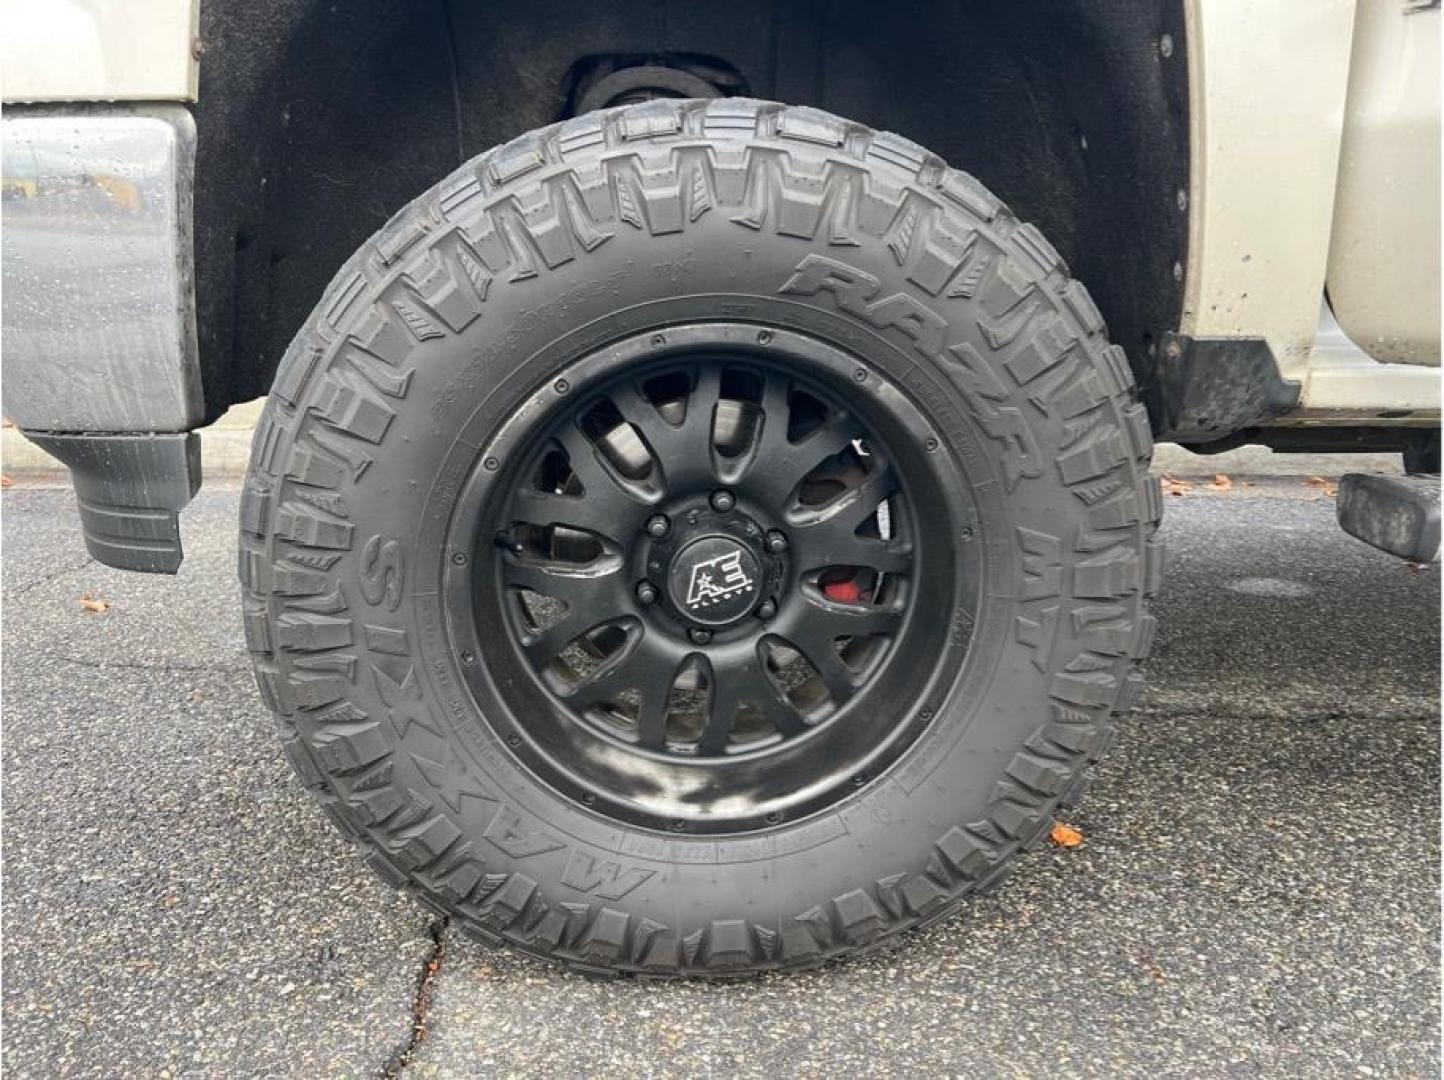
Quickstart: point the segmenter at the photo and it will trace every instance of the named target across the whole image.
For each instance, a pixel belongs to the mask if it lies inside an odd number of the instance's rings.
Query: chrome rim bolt
[[[661,539],[667,536],[670,530],[670,523],[666,516],[658,514],[650,518],[646,525],[647,534],[654,539]]]

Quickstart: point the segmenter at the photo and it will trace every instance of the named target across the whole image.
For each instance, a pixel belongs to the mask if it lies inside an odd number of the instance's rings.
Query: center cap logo
[[[675,556],[670,573],[670,585],[674,601],[688,618],[712,625],[725,624],[745,614],[753,605],[760,582],[760,568],[755,557],[747,548],[726,536],[706,536],[690,543]]]
[[[711,606],[739,592],[752,590],[756,584],[741,567],[741,550],[693,562],[685,605],[690,608]]]

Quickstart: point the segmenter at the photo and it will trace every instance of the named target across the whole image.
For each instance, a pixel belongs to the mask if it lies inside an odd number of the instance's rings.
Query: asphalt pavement
[[[1168,501],[1164,530],[1171,553],[1147,687],[1080,810],[1069,817],[1086,842],[1029,854],[1003,887],[889,952],[808,974],[728,984],[602,982],[470,943],[372,877],[292,779],[248,673],[234,576],[235,486],[206,487],[182,520],[188,558],[175,580],[123,574],[86,561],[69,491],[17,482],[0,496],[3,525],[3,1067],[8,1075],[374,1075],[400,1067],[420,1075],[1014,1076],[1439,1075],[1439,568],[1412,568],[1340,533],[1326,489],[1298,478],[1234,479],[1227,491],[1196,481]]]

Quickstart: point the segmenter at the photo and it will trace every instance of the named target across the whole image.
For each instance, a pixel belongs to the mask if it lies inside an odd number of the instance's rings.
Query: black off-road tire
[[[1151,434],[1122,350],[1109,344],[1099,311],[1047,241],[974,180],[907,140],[808,109],[731,99],[653,102],[587,115],[526,135],[474,159],[399,213],[343,267],[285,356],[257,432],[242,500],[239,564],[247,639],[263,700],[277,715],[285,750],[304,784],[377,873],[480,938],[593,972],[703,975],[803,968],[859,951],[950,914],[967,894],[994,884],[1082,790],[1088,768],[1108,747],[1112,714],[1130,707],[1154,625],[1144,606],[1160,580],[1159,488],[1148,476]],[[948,647],[962,657],[958,676],[909,709],[918,734],[888,769],[817,813],[736,834],[674,833],[607,817],[537,778],[488,723],[467,683],[439,596],[462,555],[444,547],[445,530],[473,473],[506,469],[491,451],[509,420],[554,406],[567,389],[554,375],[567,357],[622,336],[709,317],[806,333],[872,358],[933,425],[929,447],[965,473],[974,519],[951,524],[957,552],[973,551],[981,576],[977,612],[957,614]],[[500,633],[480,637],[482,650],[507,647]]]

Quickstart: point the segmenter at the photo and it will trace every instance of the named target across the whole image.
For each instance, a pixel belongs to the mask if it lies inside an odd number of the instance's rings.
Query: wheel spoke
[[[772,413],[768,413],[763,426],[763,440],[749,470],[749,478],[759,485],[763,497],[779,506],[789,500],[803,479],[826,460],[844,450],[855,438],[856,427],[850,417],[840,414],[796,444],[786,439],[787,418],[785,412],[780,418],[780,423],[774,426]],[[774,433],[769,437],[766,433],[770,426]]]
[[[823,524],[815,528],[799,529],[794,533],[798,559],[803,570],[818,570],[834,566],[853,566],[870,568],[880,573],[898,574],[908,571],[913,564],[913,552],[911,546],[901,541],[886,541],[859,536],[850,530],[828,528]]]
[[[807,730],[807,725],[798,709],[783,696],[772,680],[765,675],[760,675],[757,694],[764,699],[760,704],[749,699],[749,703],[754,705],[765,719],[771,723],[778,734],[787,739],[800,734]],[[765,693],[770,689],[770,697]]]
[[[650,509],[650,504],[640,491],[628,484],[602,460],[600,453],[580,431],[568,425],[557,437],[567,454],[571,469],[581,482],[584,490],[582,495],[564,495],[522,487],[517,494],[516,513],[523,520],[542,525],[568,524],[621,543],[644,520]]]
[[[737,711],[745,703],[750,705],[780,733],[786,736],[796,734],[803,729],[801,718],[765,672],[763,659],[754,652],[746,661],[712,668],[709,677],[710,692],[705,724],[697,746],[697,753],[704,755],[716,755],[724,752],[734,729]]]
[[[542,668],[558,657],[570,642],[591,627],[584,625],[585,617],[570,610],[565,616],[543,629],[524,635],[521,641],[523,651],[535,668]]]
[[[626,493],[620,480],[601,460],[600,452],[583,433],[571,424],[566,424],[556,437],[567,454],[570,467],[581,482],[587,494],[593,497],[604,497],[604,493],[615,489]]]
[[[901,573],[912,568],[913,554],[911,547],[903,543],[874,540],[854,536],[855,542],[850,551],[845,552],[847,557],[834,562],[869,567],[881,573]]]
[[[851,605],[834,603],[804,592],[805,606],[776,628],[778,634],[803,655],[817,672],[838,707],[857,691],[857,676],[840,657],[835,644],[839,638],[862,637],[883,634],[893,635],[901,628],[903,617],[902,605]]]
[[[635,633],[640,636],[623,647],[627,650],[615,663],[604,668],[574,692],[581,705],[600,704],[616,699],[624,691],[633,690],[641,697],[636,720],[636,742],[649,749],[664,750],[666,743],[666,718],[672,690],[682,661],[681,653],[640,626]]]
[[[574,688],[569,697],[581,709],[615,702],[626,691],[634,691],[641,697],[636,724],[637,742],[650,749],[662,750],[665,746],[665,722],[670,692],[676,677],[677,659],[662,649],[654,648],[645,631],[638,626],[621,655],[611,660]]]
[[[829,643],[839,637],[895,633],[901,625],[904,613],[900,605],[859,605],[837,604],[804,593],[807,605],[798,618],[798,622],[814,630],[819,637],[826,637]]]
[[[790,381],[775,373],[769,373],[764,380],[761,402],[761,406],[764,422],[759,441],[759,449],[765,452],[771,452],[786,444],[791,412],[789,397]]]
[[[713,441],[714,412],[720,398],[720,371],[716,365],[707,364],[700,367],[688,398],[683,423],[674,425],[668,422],[649,399],[635,385],[627,384],[610,392],[610,398],[623,418],[637,429],[653,454],[654,462],[660,466],[665,488],[672,493],[694,486],[716,483],[718,478]]]
[[[835,706],[839,707],[851,698],[856,688],[854,673],[845,664],[834,646],[834,636],[822,631],[821,627],[805,621],[799,630],[788,637],[787,641],[804,656],[818,674],[832,699]]]
[[[684,426],[699,432],[695,437],[705,441],[706,447],[710,453],[715,409],[721,398],[721,369],[715,364],[703,364],[698,369],[689,397]]]
[[[629,641],[621,647],[619,654],[609,659],[571,690],[567,697],[581,709],[607,703],[617,698],[623,691],[634,688],[639,677],[644,673],[646,665],[640,662],[643,632],[638,628],[629,633]]]
[[[618,559],[605,559],[596,564],[585,566],[530,561],[509,554],[505,556],[504,581],[513,587],[522,588],[560,600],[572,608],[583,607],[599,612],[597,622],[604,621],[621,611],[621,565]]]
[[[793,523],[792,533],[796,556],[803,570],[817,570],[832,566],[854,566],[870,568],[879,573],[904,573],[912,568],[914,556],[913,545],[903,538],[884,539],[858,534],[858,528],[875,515],[882,500],[895,492],[897,487],[890,470],[884,469],[871,475],[860,485],[811,517]]]
[[[892,468],[882,466],[866,476],[860,484],[821,507],[794,515],[792,524],[800,540],[825,547],[844,547],[853,545],[864,539],[857,536],[857,529],[866,521],[875,515],[882,500],[897,492],[898,484]],[[897,551],[907,550],[893,542],[877,541],[885,549]],[[844,558],[834,562],[847,562]]]
[[[619,542],[617,503],[606,498],[594,498],[589,495],[565,495],[525,489],[518,492],[515,508],[516,518],[541,526],[563,525],[578,529]]]
[[[538,564],[506,555],[503,580],[512,588],[525,589],[561,602],[567,606],[567,612],[548,627],[524,634],[522,641],[523,650],[535,666],[541,666],[553,659],[574,639],[590,630],[619,616],[623,612],[621,574],[618,565],[613,564],[600,570],[566,568],[565,572],[552,564]]]
[[[660,461],[665,469],[667,459],[682,451],[686,440],[686,425],[673,425],[664,418],[653,403],[649,400],[630,382],[610,392],[610,398],[623,418],[637,430],[652,453],[655,461]]]
[[[642,699],[637,722],[637,742],[647,749],[664,750],[666,743],[666,722],[672,686],[676,676],[675,669],[661,667],[650,673],[647,685],[639,687]]]
[[[677,430],[676,439],[670,443],[662,463],[663,473],[670,491],[709,486],[720,481],[714,435],[715,413],[720,400],[721,369],[713,364],[704,364],[699,369],[689,396],[683,424]]]

